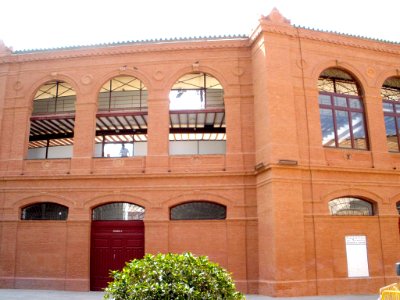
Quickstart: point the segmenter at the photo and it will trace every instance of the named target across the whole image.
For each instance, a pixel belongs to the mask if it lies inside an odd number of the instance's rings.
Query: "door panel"
[[[109,276],[110,270],[119,270],[123,268],[126,262],[136,258],[142,258],[144,255],[144,225],[143,221],[92,221],[91,244],[91,264],[90,271],[91,275],[90,290],[101,290],[107,286],[107,283],[111,280]]]

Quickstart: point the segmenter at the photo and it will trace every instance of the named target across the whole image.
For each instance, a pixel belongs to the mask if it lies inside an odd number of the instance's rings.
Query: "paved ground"
[[[3,300],[103,300],[103,292],[75,292],[59,291],[37,290],[8,289],[7,289],[0,289],[0,299]],[[375,300],[379,297],[376,295],[372,295],[354,296],[350,295],[340,296],[330,296],[308,297],[297,297],[288,298],[284,297],[276,298],[264,296],[254,295],[247,295],[245,299],[250,300],[292,300],[296,299],[307,300]]]

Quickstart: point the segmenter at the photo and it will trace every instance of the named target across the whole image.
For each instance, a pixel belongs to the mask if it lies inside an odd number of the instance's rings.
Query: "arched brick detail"
[[[83,207],[90,210],[100,205],[115,202],[126,202],[138,205],[143,207],[146,208],[149,206],[149,201],[143,198],[130,194],[106,194],[108,195],[103,195],[93,198],[89,200],[84,203]]]
[[[185,67],[180,69],[170,76],[170,78],[166,81],[164,86],[165,90],[169,92],[172,88],[173,85],[183,76],[187,74],[196,73],[205,73],[212,76],[217,79],[223,88],[225,97],[229,96],[229,93],[228,84],[225,79],[223,75],[213,68],[206,66],[204,66],[200,64],[198,68],[194,71],[192,66]]]
[[[71,85],[73,89],[76,93],[76,103],[78,103],[80,96],[79,97],[80,91],[80,86],[77,81],[74,78],[64,74],[59,74],[58,72],[55,76],[49,75],[43,77],[37,80],[36,81],[35,83],[31,85],[30,89],[28,90],[26,94],[28,98],[27,99],[28,102],[31,109],[33,108],[33,100],[35,96],[36,93],[41,86],[49,82],[54,81],[63,81]]]
[[[320,64],[318,64],[312,69],[311,74],[311,78],[314,80],[316,89],[317,89],[317,82],[320,75],[324,70],[333,68],[342,70],[345,72],[349,73],[358,84],[361,90],[362,94],[362,95],[359,96],[364,96],[366,88],[369,84],[362,72],[361,72],[354,66],[348,63],[340,61],[341,62],[336,63],[336,61],[334,61],[330,60]]]
[[[21,209],[31,204],[46,202],[51,202],[63,205],[70,209],[76,207],[76,201],[74,201],[62,196],[49,193],[42,193],[23,198],[14,202],[10,210],[6,219],[19,220],[21,213]]]
[[[13,208],[20,208],[30,204],[42,202],[52,202],[56,203],[61,204],[70,208],[72,208],[76,205],[76,201],[71,200],[61,196],[52,194],[50,193],[42,193],[36,195],[30,196],[19,200],[14,203]]]
[[[375,193],[366,190],[355,188],[350,188],[346,189],[342,189],[330,192],[320,197],[322,202],[319,204],[323,206],[321,211],[324,215],[329,213],[328,203],[332,200],[342,197],[353,197],[362,199],[367,201],[371,203],[374,207],[374,215],[379,215],[379,206],[383,204],[384,199]]]
[[[203,201],[210,202],[226,206],[227,212],[227,219],[232,218],[234,214],[231,212],[234,208],[233,201],[230,200],[219,195],[209,193],[201,192],[190,192],[192,193],[187,193],[172,197],[169,199],[161,203],[163,210],[169,214],[170,208],[183,203],[198,201]]]
[[[398,72],[399,71],[392,69],[394,70],[386,70],[380,73],[376,80],[376,82],[375,86],[379,89],[379,94],[380,92],[380,90],[386,80],[392,77],[397,77],[400,81],[400,76]]]

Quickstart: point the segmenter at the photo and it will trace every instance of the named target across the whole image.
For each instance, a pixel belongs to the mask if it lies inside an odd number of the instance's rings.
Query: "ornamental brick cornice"
[[[358,48],[374,51],[390,53],[398,55],[400,54],[400,44],[393,43],[360,37],[349,35],[320,31],[313,30],[301,28],[297,27],[297,31],[300,38],[305,39],[317,41],[324,42],[337,45]]]
[[[250,45],[253,45],[262,33],[270,33],[284,35],[293,38],[298,38],[321,42],[350,47],[374,51],[383,52],[399,55],[400,53],[400,44],[383,41],[350,35],[332,32],[328,32],[292,26],[284,26],[273,24],[263,24],[262,22],[249,38]]]
[[[222,49],[245,48],[249,47],[249,41],[247,37],[240,37],[238,38],[213,40],[205,39],[197,39],[180,42],[165,41],[150,43],[152,42],[142,43],[129,43],[117,46],[113,45],[86,47],[79,47],[72,49],[59,49],[38,51],[23,53],[15,53],[0,58],[0,63],[13,63],[28,62],[65,59],[100,56],[110,56],[131,54],[135,53],[162,52],[171,51],[194,50],[204,49],[205,50]]]
[[[332,32],[328,32],[303,28],[291,25],[290,20],[286,19],[275,7],[268,16],[262,16],[259,21],[259,25],[254,32],[250,35],[249,40],[250,45],[253,45],[258,39],[262,33],[270,33],[284,35],[294,38],[298,38],[333,44],[337,45],[363,49],[368,50],[397,54],[400,54],[400,43],[392,43],[368,38]]]

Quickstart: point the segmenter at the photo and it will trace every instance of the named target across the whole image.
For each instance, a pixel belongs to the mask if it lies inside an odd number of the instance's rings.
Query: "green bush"
[[[159,254],[155,256],[148,254],[141,260],[136,259],[126,264],[122,271],[111,271],[111,277],[115,280],[106,288],[105,299],[125,300],[176,299],[187,299],[200,300],[210,299],[214,300],[221,299],[246,299],[243,295],[235,290],[235,286],[228,272],[222,268],[217,264],[210,262],[206,256],[196,257],[189,253],[182,254]]]

